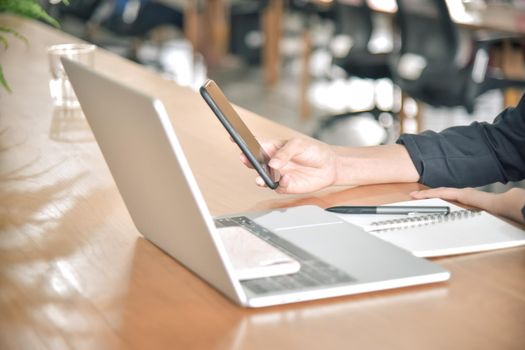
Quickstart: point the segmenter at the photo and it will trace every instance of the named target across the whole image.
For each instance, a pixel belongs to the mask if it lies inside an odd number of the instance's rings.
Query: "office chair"
[[[158,2],[150,0],[110,0],[102,3],[90,20],[119,35],[138,37],[144,36],[155,27],[167,24],[182,28],[183,24],[183,15],[181,11]]]
[[[342,68],[346,75],[366,79],[391,79],[389,60],[389,53],[382,52],[378,53],[372,51],[370,43],[374,30],[374,26],[372,10],[367,5],[366,0],[349,2],[335,1],[333,5],[335,17],[335,34],[330,44],[330,48],[335,66]],[[320,138],[325,130],[333,128],[338,123],[349,118],[366,113],[371,114],[375,120],[379,119],[381,114],[386,113],[395,118],[395,114],[391,111],[385,111],[375,105],[372,109],[346,112],[324,118],[312,135],[316,138]]]
[[[62,2],[59,4],[57,9],[59,13],[57,14],[61,17],[66,16],[71,16],[84,21],[88,21],[98,6],[101,4],[102,0],[77,0],[67,4]]]
[[[149,37],[153,29],[163,25],[171,25],[177,28],[182,28],[183,24],[183,16],[182,11],[152,0],[111,0],[107,1],[101,1],[92,12],[86,24],[86,32],[85,39],[91,42],[94,42],[103,47],[115,46],[119,47],[119,51],[128,58],[135,61],[139,61],[137,57],[137,51],[142,42]],[[107,35],[101,36],[99,34],[101,29],[105,29],[108,33],[116,35],[118,39],[113,39]],[[90,2],[87,0],[79,0],[79,2]]]
[[[388,63],[388,53],[373,53],[370,48],[370,43],[374,28],[372,13],[365,0],[362,0],[359,5],[352,5],[340,2],[334,3],[335,21],[335,36],[332,42],[333,63],[345,70],[348,75],[357,77],[375,79],[390,78],[390,69]]]
[[[308,15],[315,15],[325,19],[329,19],[333,18],[333,9],[332,5],[330,1],[312,0],[292,0],[289,7],[291,11],[296,11]]]
[[[452,107],[463,106],[469,114],[473,112],[476,98],[483,93],[489,90],[513,87],[525,87],[525,80],[503,78],[499,69],[489,66],[489,51],[496,44],[501,43],[501,38],[492,38],[472,40],[463,40],[457,27],[451,18],[445,0],[397,0],[398,10],[396,16],[396,22],[400,46],[391,57],[390,63],[391,71],[394,81],[404,93],[415,99],[436,107]]]

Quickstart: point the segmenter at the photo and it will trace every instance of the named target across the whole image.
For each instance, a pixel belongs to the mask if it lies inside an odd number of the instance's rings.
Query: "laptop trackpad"
[[[367,233],[358,227],[343,221],[317,207],[296,207],[283,212],[278,216],[272,215],[252,216],[253,220],[262,225],[274,230],[277,235],[328,263],[348,273],[353,277],[362,281],[375,281],[405,276],[407,271],[416,271],[425,267],[420,263],[418,264],[419,259],[408,252]],[[281,225],[280,220],[285,221],[288,226]]]
[[[319,227],[313,227],[280,231],[277,235],[326,262],[346,272],[356,279],[362,282],[380,281],[406,277],[410,275],[427,274],[429,267],[427,262],[414,256],[409,252],[404,250],[367,233],[357,226],[345,223]]]

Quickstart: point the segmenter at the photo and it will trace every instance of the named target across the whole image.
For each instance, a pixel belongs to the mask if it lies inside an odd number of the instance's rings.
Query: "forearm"
[[[386,145],[384,146],[378,146],[358,148],[348,147],[332,146],[336,156],[336,176],[335,185],[360,185],[384,183],[417,182],[419,179],[419,175],[405,147],[401,145]]]

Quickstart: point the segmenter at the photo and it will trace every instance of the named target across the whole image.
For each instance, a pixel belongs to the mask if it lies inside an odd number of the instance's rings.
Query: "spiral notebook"
[[[336,214],[342,219],[362,227],[368,232],[378,237],[410,251],[418,257],[433,257],[459,254],[506,248],[525,245],[525,230],[504,221],[486,212],[466,210],[440,199],[426,199],[395,203],[390,205],[420,205],[437,206],[448,205],[451,209],[451,213],[447,215],[420,215],[416,216],[396,215]]]

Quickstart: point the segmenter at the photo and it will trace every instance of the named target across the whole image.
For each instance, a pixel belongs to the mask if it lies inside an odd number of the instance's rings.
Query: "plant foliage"
[[[39,3],[35,0],[0,0],[0,13],[11,13],[28,18],[41,20],[55,27],[59,28],[59,23],[45,11]],[[21,34],[10,28],[0,25],[0,47],[2,45],[4,50],[8,48],[8,42],[7,35],[11,35],[27,43],[27,39]],[[2,67],[0,64],[0,85],[8,91],[12,92],[7,82],[3,73]],[[69,4],[69,0],[62,0],[65,4]]]

